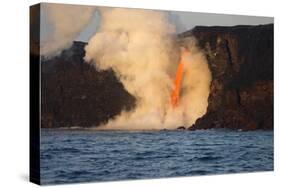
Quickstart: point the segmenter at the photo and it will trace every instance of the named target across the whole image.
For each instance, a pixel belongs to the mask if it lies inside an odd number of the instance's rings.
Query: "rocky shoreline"
[[[188,129],[191,130],[217,128],[223,128],[247,130],[266,129],[273,129],[273,24],[268,25],[252,26],[218,27],[196,27],[191,31],[183,33],[178,36],[178,40],[184,40],[185,37],[192,35],[197,38],[199,47],[206,53],[212,75],[212,81],[207,112],[203,117],[198,119],[194,125]],[[65,50],[58,56],[42,60],[41,85],[41,98],[42,110],[41,123],[43,128],[70,127],[74,126],[85,127],[98,126],[119,114],[123,109],[128,110],[133,109],[136,101],[134,97],[127,93],[112,71],[105,71],[99,72],[93,67],[83,61],[85,43],[81,42],[74,42],[70,48]]]

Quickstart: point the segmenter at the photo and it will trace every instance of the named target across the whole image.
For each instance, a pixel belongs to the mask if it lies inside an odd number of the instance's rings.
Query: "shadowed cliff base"
[[[273,24],[268,25],[252,26],[218,27],[196,27],[191,31],[186,32],[179,35],[177,39],[182,40],[191,35],[195,36],[201,49],[205,52],[212,75],[212,81],[207,112],[203,117],[198,119],[194,125],[189,128],[189,130],[216,128],[226,128],[247,130],[264,129],[273,129]],[[97,126],[120,114],[122,110],[130,110],[134,109],[136,99],[127,92],[111,70],[107,71],[97,71],[95,67],[88,64],[83,60],[85,54],[84,49],[86,43],[80,42],[74,42],[70,48],[64,51],[58,56],[46,59],[43,58],[41,63],[42,77],[41,97],[42,101],[42,127],[88,127]]]

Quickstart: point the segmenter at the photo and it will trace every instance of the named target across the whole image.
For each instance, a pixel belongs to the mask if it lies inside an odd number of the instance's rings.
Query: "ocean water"
[[[58,129],[41,129],[41,180],[42,184],[53,184],[64,183],[105,181],[138,179],[204,175],[247,172],[266,171],[273,171],[273,131],[260,131],[244,132],[225,130],[213,130],[187,131],[183,130],[167,131],[141,131],[137,132],[123,131],[64,130]]]

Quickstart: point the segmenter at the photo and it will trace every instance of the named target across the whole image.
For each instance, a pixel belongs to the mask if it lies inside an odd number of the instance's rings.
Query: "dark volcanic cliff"
[[[192,30],[192,34],[198,39],[199,45],[204,51],[207,57],[212,75],[212,80],[207,113],[194,124],[190,129],[223,128],[240,129],[244,130],[263,129],[273,129],[273,24],[268,25],[254,26],[218,27],[196,27]],[[180,37],[184,37],[189,33],[183,33]]]
[[[213,79],[211,84],[211,88],[207,113],[194,124],[190,129],[225,128],[241,129],[245,130],[262,129],[273,129],[273,25],[263,25],[261,26],[210,27],[196,27],[190,32],[180,34],[178,38],[183,39],[191,34],[197,38],[200,47],[206,54]],[[93,67],[83,61],[85,43],[79,42],[74,42],[72,47],[62,52],[59,56],[48,59],[43,59],[41,68],[42,72],[41,79],[42,77],[41,97],[42,101],[42,127],[83,126],[83,127],[96,126],[119,114],[123,110],[128,110],[134,107],[135,99],[128,93],[125,90],[112,71],[105,71],[99,72]]]
[[[135,99],[125,90],[112,71],[104,71],[98,72],[95,67],[88,64],[83,60],[85,43],[79,42],[74,42],[70,48],[62,52],[59,56],[49,59],[43,59],[41,66],[42,73],[41,78],[42,119],[41,118],[42,127],[70,127],[74,126],[85,127],[96,126],[119,114],[123,110],[128,110],[134,106]]]

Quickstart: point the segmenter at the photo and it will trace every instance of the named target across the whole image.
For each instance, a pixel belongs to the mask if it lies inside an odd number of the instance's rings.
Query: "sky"
[[[274,20],[273,17],[248,16],[219,14],[207,13],[185,12],[179,11],[163,11],[167,16],[168,20],[176,26],[177,34],[191,29],[196,26],[223,26],[246,25],[253,25],[266,24],[273,23]],[[100,16],[98,11],[94,11],[94,12],[89,22],[82,30],[74,40],[88,42],[91,36],[95,33],[98,28],[100,20]],[[41,21],[42,26],[41,33],[41,37],[46,38],[51,34],[53,25],[48,24],[47,15],[48,13],[42,10]],[[86,6],[80,6],[83,7],[88,7]]]
[[[273,23],[273,17],[248,16],[234,15],[219,14],[207,13],[185,12],[175,11],[165,11],[169,20],[176,26],[177,33],[180,33],[189,30],[198,25],[203,26],[223,26],[246,25],[253,25],[266,24]],[[93,18],[87,26],[79,35],[76,40],[83,41],[87,41],[91,36],[97,29],[100,18],[99,14],[95,11]]]

